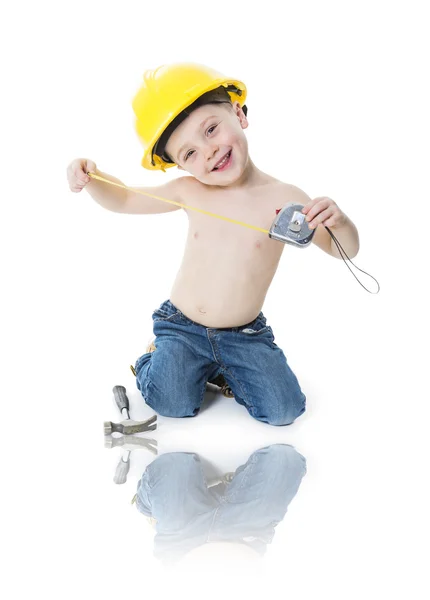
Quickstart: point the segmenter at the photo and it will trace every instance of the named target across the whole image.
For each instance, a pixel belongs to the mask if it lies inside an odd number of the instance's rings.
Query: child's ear
[[[242,129],[246,129],[247,128],[249,124],[246,116],[242,109],[242,108],[239,102],[235,101],[233,105],[233,107],[239,120]]]

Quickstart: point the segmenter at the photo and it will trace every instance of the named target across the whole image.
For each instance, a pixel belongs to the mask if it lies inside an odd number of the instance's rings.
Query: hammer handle
[[[113,479],[115,484],[122,484],[126,482],[128,473],[130,468],[130,450],[126,455],[122,457],[117,466],[115,474]]]
[[[113,392],[115,400],[115,401],[121,413],[124,408],[128,411],[129,409],[129,402],[128,398],[126,394],[126,389],[124,386],[118,385],[113,387]]]

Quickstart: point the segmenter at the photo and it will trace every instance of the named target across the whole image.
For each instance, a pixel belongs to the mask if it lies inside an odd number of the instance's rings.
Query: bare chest
[[[211,193],[205,196],[191,198],[194,206],[207,212],[219,215],[227,219],[223,219],[193,210],[187,210],[189,221],[188,243],[193,249],[206,253],[212,249],[219,253],[231,256],[251,256],[265,261],[278,260],[285,245],[280,242],[270,239],[267,232],[270,228],[276,216],[276,211],[289,201],[285,186],[264,186],[260,192],[256,191],[247,194]],[[267,231],[259,231],[260,228]]]

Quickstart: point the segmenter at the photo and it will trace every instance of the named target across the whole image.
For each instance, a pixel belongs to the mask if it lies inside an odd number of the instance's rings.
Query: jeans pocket
[[[163,309],[159,308],[160,309],[157,309],[153,312],[152,317],[153,321],[162,321],[171,320],[178,317],[180,315],[180,311],[179,310],[172,312],[167,311]]]
[[[252,337],[263,335],[268,332],[272,334],[272,330],[270,326],[267,325],[266,320],[264,316],[259,315],[255,320],[255,321],[243,327],[239,332],[245,336]]]

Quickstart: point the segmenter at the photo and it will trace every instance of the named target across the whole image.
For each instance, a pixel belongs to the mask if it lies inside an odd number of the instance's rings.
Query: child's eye
[[[188,152],[187,152],[184,158],[184,162],[185,161],[191,156],[194,151],[190,151]],[[212,132],[210,131],[216,129],[217,125],[213,125],[215,126],[211,126],[207,131],[207,133]]]
[[[185,159],[184,160],[186,161],[192,153],[193,152],[195,151],[190,151],[185,155]]]

